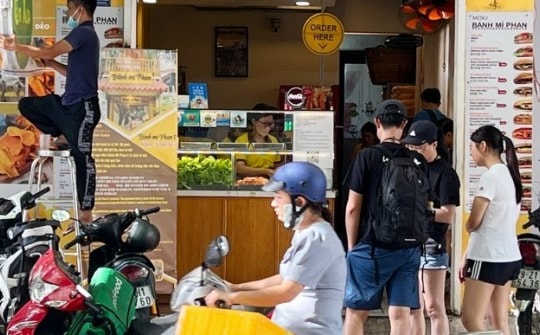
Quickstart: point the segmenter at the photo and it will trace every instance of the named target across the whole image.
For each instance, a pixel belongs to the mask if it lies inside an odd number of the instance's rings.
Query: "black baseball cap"
[[[405,144],[417,145],[421,145],[425,143],[432,143],[438,139],[438,130],[436,125],[432,121],[428,120],[419,120],[412,124],[406,137],[400,141]]]
[[[381,102],[376,108],[373,116],[376,118],[384,114],[398,114],[402,116],[404,118],[406,118],[407,114],[407,109],[403,103],[399,100],[393,99],[389,99]]]

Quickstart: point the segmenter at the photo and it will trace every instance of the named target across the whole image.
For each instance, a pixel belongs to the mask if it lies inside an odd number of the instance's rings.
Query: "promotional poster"
[[[159,206],[160,212],[149,216],[150,221],[159,228],[161,235],[161,243],[149,256],[156,268],[156,277],[158,281],[158,291],[169,293],[176,282],[176,223],[176,210],[177,206],[176,197],[177,191],[176,172],[178,143],[177,136],[177,97],[176,86],[169,86],[170,77],[176,77],[177,65],[177,51],[107,48],[103,48],[101,55],[102,65],[98,82],[102,117],[102,122],[98,125],[94,134],[94,142],[93,155],[96,160],[97,175],[95,215],[132,210],[136,208],[146,209]]]

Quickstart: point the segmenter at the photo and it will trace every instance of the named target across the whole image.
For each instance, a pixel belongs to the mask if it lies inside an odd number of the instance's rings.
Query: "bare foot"
[[[65,136],[63,135],[61,135],[55,138],[51,138],[50,144],[50,148],[53,149],[62,150],[67,149],[69,148],[69,144]]]
[[[59,135],[61,136],[56,137],[54,140],[56,144],[68,144],[68,142],[65,136],[63,135]]]
[[[81,222],[86,223],[92,222],[93,220],[92,210],[79,210],[79,213],[78,218]]]

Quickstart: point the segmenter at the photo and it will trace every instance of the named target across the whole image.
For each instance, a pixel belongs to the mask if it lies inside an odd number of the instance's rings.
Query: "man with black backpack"
[[[348,275],[344,301],[347,308],[344,326],[344,335],[363,335],[364,324],[371,310],[380,309],[384,288],[387,293],[392,334],[410,334],[409,310],[419,308],[418,275],[422,245],[428,239],[428,225],[433,211],[428,207],[429,191],[429,183],[427,173],[427,164],[423,156],[408,149],[399,142],[406,123],[406,109],[402,102],[395,100],[385,100],[375,110],[374,121],[381,144],[372,146],[359,153],[345,177],[344,184],[349,190],[345,219],[348,247],[347,261]]]

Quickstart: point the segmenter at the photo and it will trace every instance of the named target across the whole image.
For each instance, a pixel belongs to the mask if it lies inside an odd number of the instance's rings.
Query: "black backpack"
[[[431,218],[428,207],[430,192],[429,180],[426,171],[420,166],[420,162],[413,152],[404,147],[394,154],[382,145],[376,145],[372,147],[383,153],[383,160],[382,175],[377,190],[377,202],[375,206],[375,213],[371,213],[370,221],[372,222],[374,244],[391,248],[406,248],[422,245],[428,238],[428,226]]]

